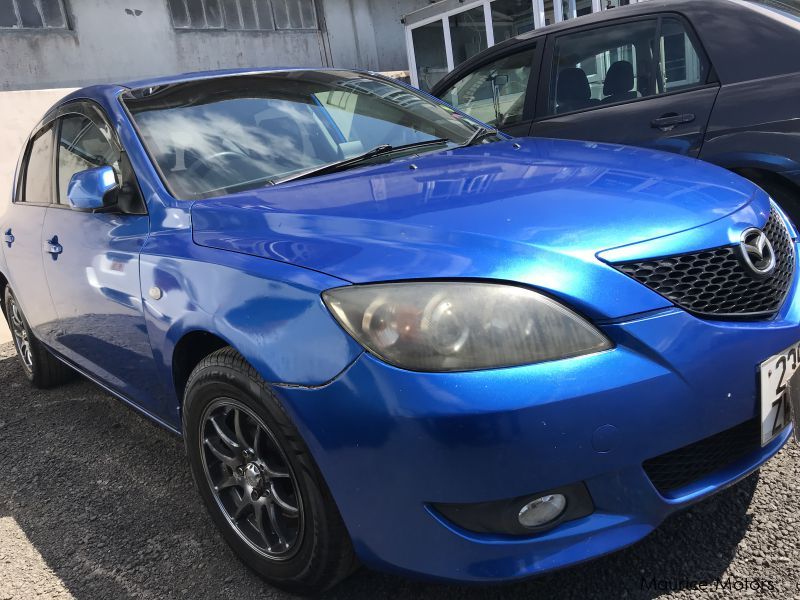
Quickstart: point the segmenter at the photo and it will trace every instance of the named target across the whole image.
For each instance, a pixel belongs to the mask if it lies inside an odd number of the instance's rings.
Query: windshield
[[[420,144],[418,152],[438,150],[466,143],[480,127],[453,110],[405,87],[384,79],[347,71],[288,71],[254,75],[230,76],[188,82],[130,92],[123,98],[148,151],[174,196],[184,199],[204,198],[269,185],[297,174],[352,158],[382,146],[400,147],[407,154],[415,144]],[[442,145],[421,144],[442,139]]]

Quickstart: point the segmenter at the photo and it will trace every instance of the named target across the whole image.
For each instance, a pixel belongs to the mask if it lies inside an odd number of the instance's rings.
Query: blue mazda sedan
[[[0,206],[0,289],[22,367],[33,385],[47,388],[78,371],[153,420],[183,437],[198,492],[225,539],[248,565],[276,585],[304,594],[328,589],[360,564],[438,580],[482,582],[522,578],[608,553],[645,537],[669,514],[740,480],[774,455],[791,436],[800,348],[800,298],[797,281],[797,231],[767,194],[734,173],[684,157],[643,149],[573,141],[508,138],[414,89],[373,74],[338,70],[275,70],[207,73],[83,89],[58,102],[33,130],[19,162],[12,199]]]

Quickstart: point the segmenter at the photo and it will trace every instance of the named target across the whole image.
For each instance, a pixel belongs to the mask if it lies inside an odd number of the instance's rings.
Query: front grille
[[[683,487],[727,466],[746,455],[760,448],[760,423],[758,419],[752,419],[732,428],[681,448],[645,461],[643,467],[648,477],[659,492],[664,495]]]
[[[781,218],[773,209],[763,230],[773,247],[776,259],[775,269],[766,277],[757,277],[744,265],[740,256],[741,250],[738,245],[714,248],[698,252],[636,262],[615,264],[616,268],[662,295],[681,308],[700,316],[739,318],[765,318],[774,315],[783,303],[790,287],[794,271],[794,256],[792,240]]]

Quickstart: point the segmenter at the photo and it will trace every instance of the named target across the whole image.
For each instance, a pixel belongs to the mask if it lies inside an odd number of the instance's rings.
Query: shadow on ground
[[[0,517],[13,517],[52,570],[76,599],[145,597],[152,598],[272,598],[285,597],[250,573],[221,541],[200,504],[187,470],[181,440],[150,424],[92,384],[80,380],[58,389],[43,392],[30,389],[21,374],[9,345],[0,347]],[[504,586],[470,587],[419,583],[362,569],[328,595],[337,599],[458,598],[651,598],[664,593],[641,586],[651,579],[717,579],[727,570],[752,519],[747,510],[757,485],[757,475],[671,519],[646,540],[626,550],[587,564],[528,581]]]

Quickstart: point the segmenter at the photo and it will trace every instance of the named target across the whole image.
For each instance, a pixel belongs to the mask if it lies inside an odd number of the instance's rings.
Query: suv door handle
[[[4,240],[6,244],[7,244],[9,248],[11,247],[15,240],[15,238],[13,234],[12,233],[12,229],[9,229],[5,232],[4,236]]]
[[[54,256],[63,253],[63,248],[58,241],[58,237],[56,236],[44,243],[44,251]]]
[[[676,126],[682,124],[693,122],[696,119],[695,114],[691,113],[682,114],[672,113],[667,113],[651,121],[651,126],[666,132],[667,131],[671,131]]]

